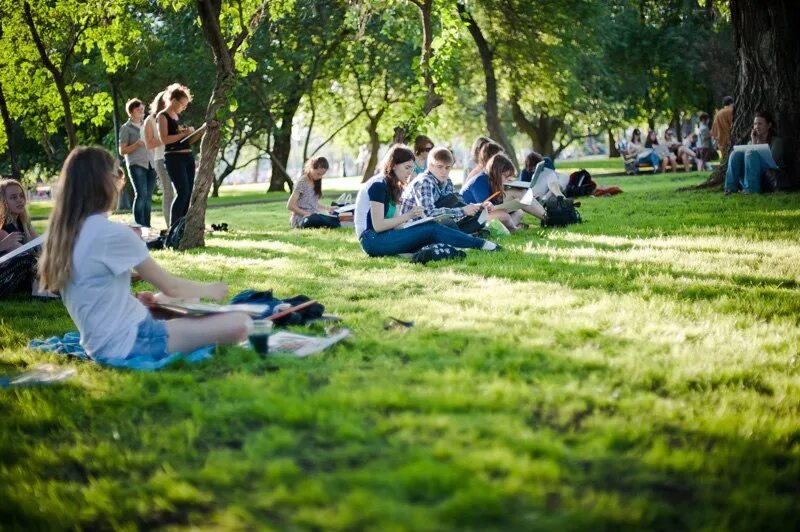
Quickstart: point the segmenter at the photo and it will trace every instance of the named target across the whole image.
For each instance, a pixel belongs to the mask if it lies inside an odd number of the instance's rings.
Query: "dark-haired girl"
[[[443,243],[459,248],[468,248],[490,250],[500,249],[494,243],[473,237],[462,232],[431,221],[403,229],[402,225],[416,218],[424,216],[424,207],[416,206],[404,214],[399,213],[400,200],[403,187],[413,170],[415,162],[414,154],[407,146],[395,145],[389,151],[384,160],[382,171],[362,185],[357,195],[355,215],[355,230],[362,248],[369,256],[383,256],[415,252],[426,245],[434,243]]]

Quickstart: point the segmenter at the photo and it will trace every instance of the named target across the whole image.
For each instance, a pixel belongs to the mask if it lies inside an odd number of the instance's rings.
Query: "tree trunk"
[[[17,180],[21,180],[21,172],[18,161],[16,149],[14,130],[14,125],[7,107],[7,105],[2,84],[0,82],[0,115],[2,115],[2,119],[7,139],[7,150],[10,162],[11,172],[11,177]]]
[[[219,153],[221,133],[221,123],[217,120],[218,114],[227,104],[227,96],[231,91],[236,80],[235,55],[239,48],[258,25],[266,12],[266,0],[257,8],[249,22],[248,27],[242,29],[229,46],[226,37],[222,35],[220,28],[221,3],[217,0],[197,0],[197,7],[204,38],[212,49],[216,71],[215,82],[210,100],[206,109],[205,120],[207,129],[200,146],[200,161],[186,217],[184,233],[179,246],[181,250],[204,246],[205,218],[209,191],[214,178],[215,163]]]
[[[380,142],[377,130],[381,114],[381,113],[375,118],[370,118],[369,124],[367,130],[370,140],[370,158],[365,166],[362,178],[362,183],[365,182],[374,175],[378,160],[378,154],[380,147]]]
[[[50,72],[57,89],[64,113],[64,124],[69,144],[70,151],[77,146],[77,137],[75,128],[72,117],[70,100],[66,90],[66,85],[64,80],[63,71],[59,71],[57,67],[51,61],[47,50],[36,27],[31,11],[30,4],[26,1],[23,6],[24,16],[32,37],[39,53],[40,59],[45,68]]]
[[[490,137],[502,145],[508,156],[515,162],[517,161],[516,154],[513,147],[504,132],[499,118],[497,88],[497,82],[493,64],[494,52],[476,22],[463,3],[459,1],[456,6],[460,15],[477,46],[484,71],[486,90],[486,100],[484,105],[486,116],[487,127]]]
[[[730,6],[736,52],[736,78],[734,120],[728,148],[748,141],[756,110],[766,110],[773,114],[777,133],[784,141],[784,171],[798,182],[800,163],[800,106],[800,41],[792,35],[800,23],[800,11],[793,0],[771,0],[767,2],[752,0],[730,0]],[[718,187],[723,183],[728,161],[723,161],[706,181],[696,186],[700,188]]]
[[[785,171],[796,178],[800,169],[800,59],[800,41],[794,33],[800,24],[800,11],[793,0],[772,0],[767,2],[751,0],[731,0],[730,5],[737,57],[734,120],[729,147],[748,139],[755,111],[764,110],[771,112],[776,122],[776,132],[784,140]]]
[[[292,185],[292,180],[286,170],[291,150],[292,132],[292,127],[294,116],[299,106],[301,93],[298,93],[297,97],[287,101],[281,116],[281,127],[275,130],[273,148],[271,154],[271,159],[278,164],[272,164],[272,171],[270,183],[268,190],[271,192],[278,191],[285,191],[287,183],[291,191]]]
[[[619,158],[621,155],[617,146],[617,144],[612,131],[609,127],[607,130],[608,141],[609,147],[609,158]]]

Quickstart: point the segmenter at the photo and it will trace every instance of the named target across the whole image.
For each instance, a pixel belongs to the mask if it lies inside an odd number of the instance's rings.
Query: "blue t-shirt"
[[[529,172],[528,170],[523,167],[520,171],[518,179],[520,181],[529,182],[532,180],[533,172]]]
[[[481,172],[466,182],[461,189],[461,195],[466,203],[481,203],[487,199],[492,194],[488,174],[485,172]]]

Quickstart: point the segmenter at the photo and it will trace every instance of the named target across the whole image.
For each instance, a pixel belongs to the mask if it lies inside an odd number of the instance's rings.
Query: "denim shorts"
[[[134,346],[125,358],[128,359],[142,357],[146,357],[153,360],[158,360],[167,356],[167,345],[168,333],[164,321],[155,319],[149,314],[143,321],[139,323]]]

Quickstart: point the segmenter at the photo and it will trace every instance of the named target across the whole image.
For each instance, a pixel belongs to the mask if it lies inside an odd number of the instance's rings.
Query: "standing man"
[[[126,103],[126,109],[129,119],[120,129],[119,136],[119,151],[125,158],[129,176],[133,186],[135,194],[133,206],[134,221],[141,226],[147,228],[151,228],[151,217],[152,195],[155,187],[156,177],[155,171],[151,163],[146,144],[143,126],[145,109],[140,99],[133,98]]]
[[[715,139],[720,153],[721,160],[726,159],[728,152],[728,146],[732,127],[733,115],[733,109],[734,99],[730,96],[723,97],[723,107],[715,116],[711,131],[711,137]]]

